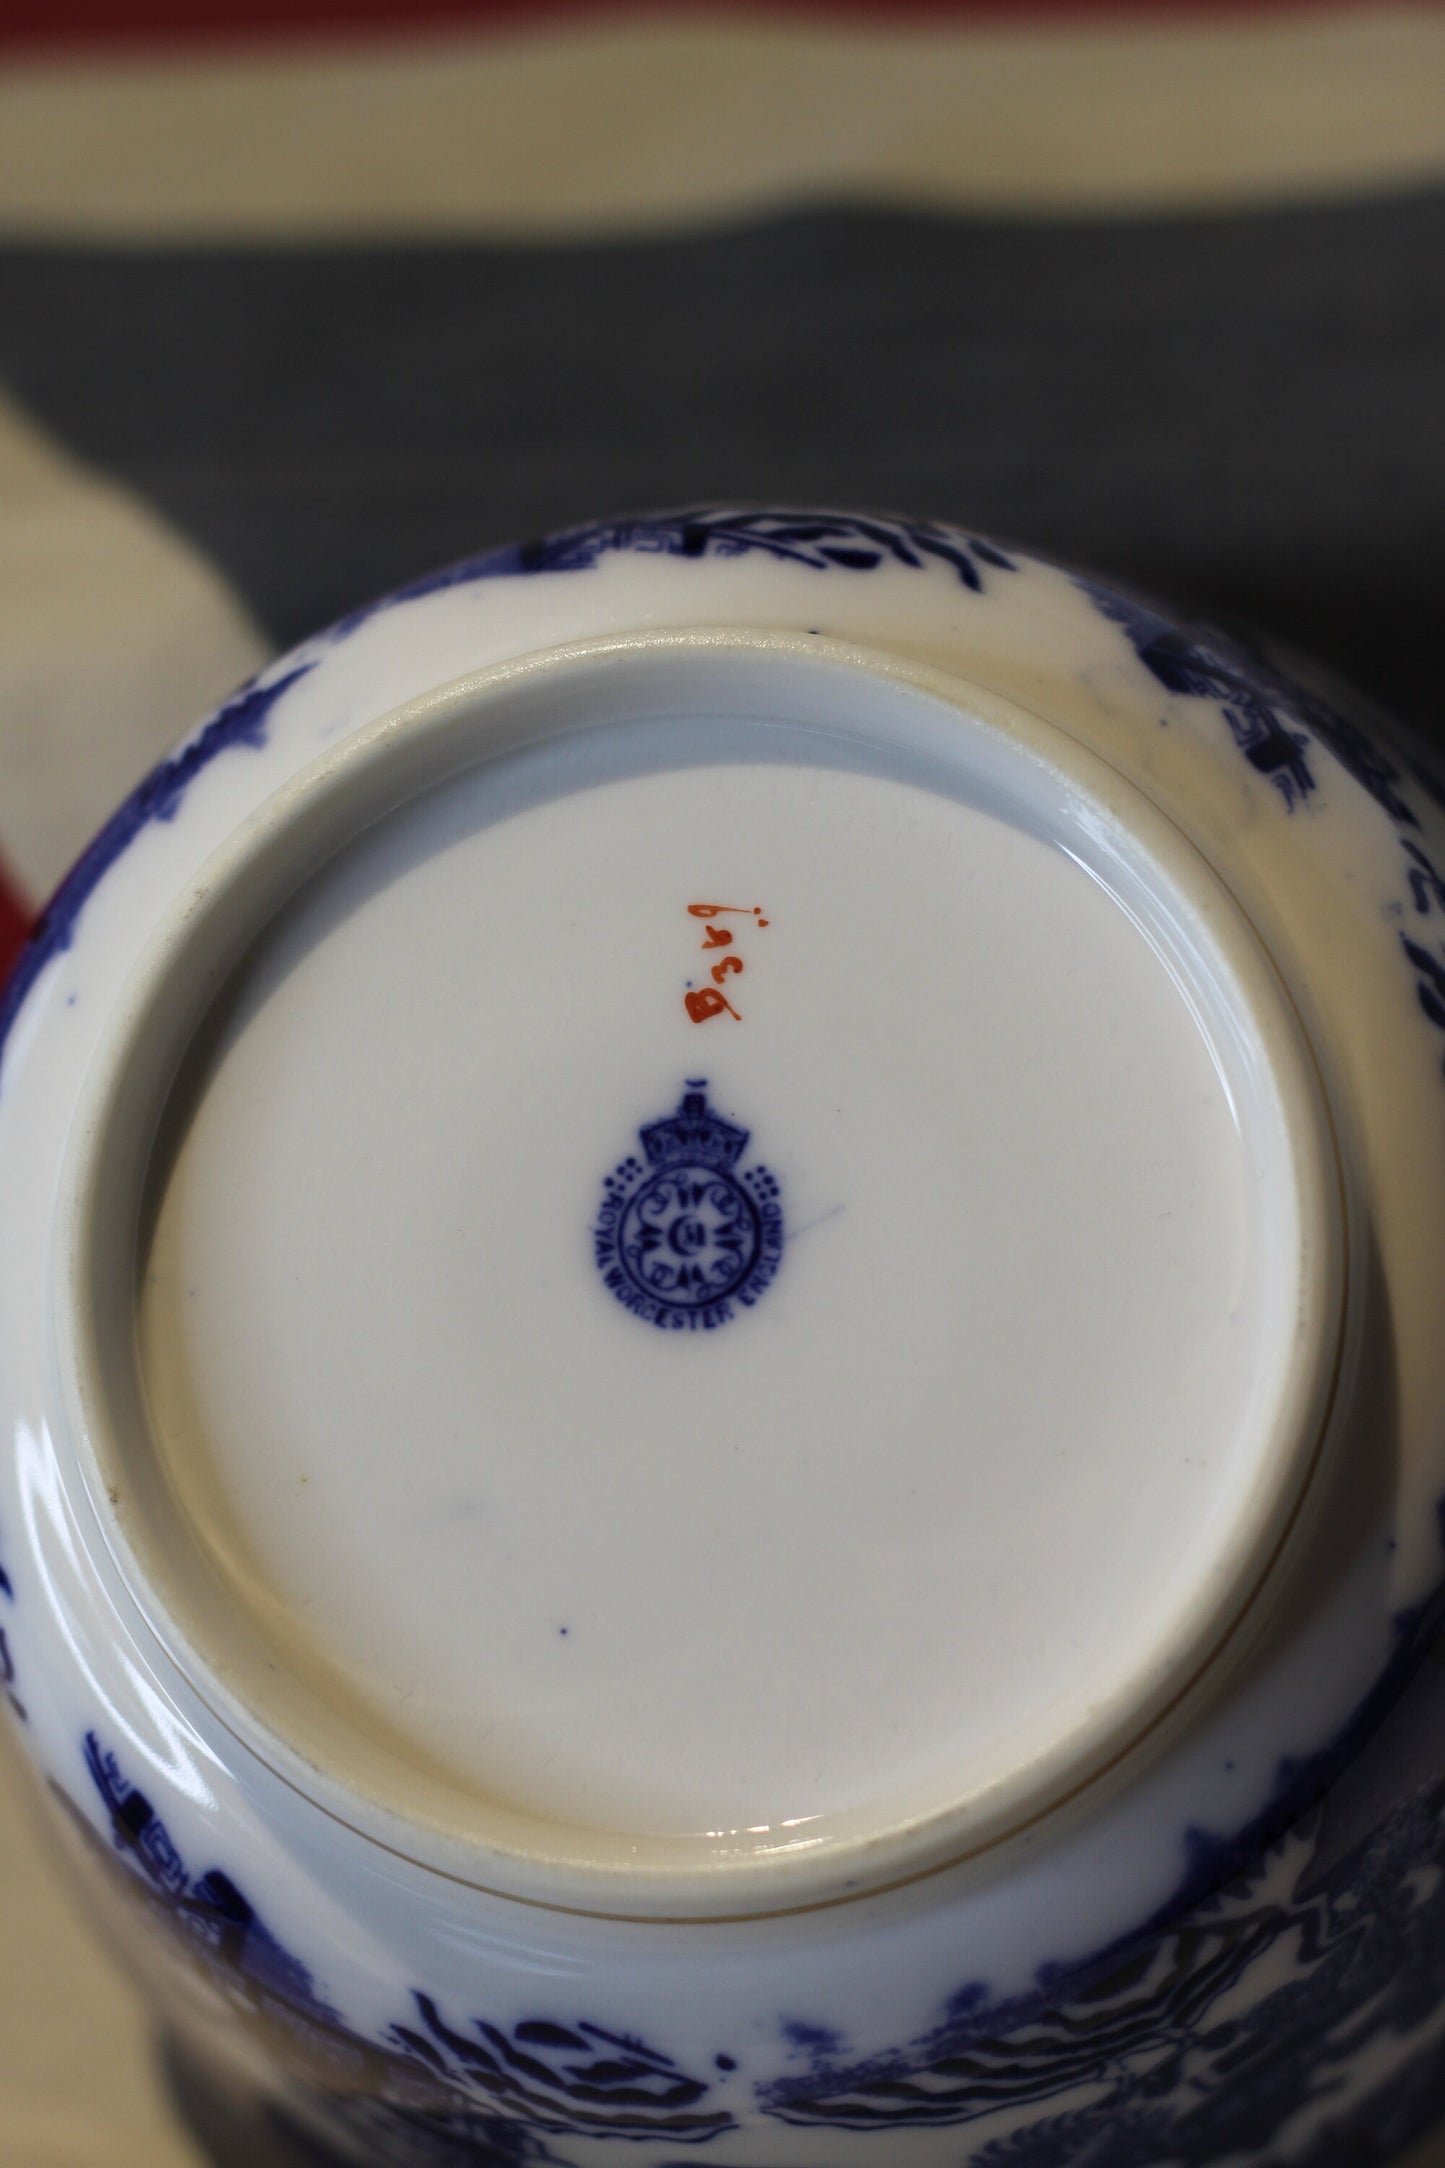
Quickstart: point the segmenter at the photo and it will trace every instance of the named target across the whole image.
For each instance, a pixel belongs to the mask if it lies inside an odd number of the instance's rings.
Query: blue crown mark
[[[638,1130],[644,1158],[628,1157],[604,1182],[603,1200],[593,1232],[596,1261],[606,1287],[635,1316],[664,1330],[715,1329],[751,1306],[774,1278],[783,1248],[783,1224],[778,1181],[762,1166],[736,1171],[751,1132],[723,1119],[707,1104],[705,1079],[689,1079],[676,1112]]]
[[[737,1163],[748,1141],[750,1132],[728,1123],[708,1108],[705,1093],[706,1079],[691,1079],[676,1114],[643,1127],[638,1133],[650,1164],[657,1165],[687,1159],[729,1170]]]

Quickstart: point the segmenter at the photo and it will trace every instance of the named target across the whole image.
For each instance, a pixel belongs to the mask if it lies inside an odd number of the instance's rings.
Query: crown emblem
[[[594,1234],[595,1258],[607,1289],[634,1315],[654,1325],[688,1330],[715,1328],[752,1305],[774,1277],[784,1244],[779,1184],[765,1167],[737,1168],[751,1132],[722,1118],[707,1103],[705,1079],[688,1079],[676,1112],[639,1128],[643,1158],[629,1157],[607,1177]]]
[[[676,1114],[643,1127],[638,1133],[648,1160],[652,1166],[687,1160],[728,1170],[736,1164],[748,1142],[749,1132],[723,1120],[707,1106],[704,1078],[689,1080]]]

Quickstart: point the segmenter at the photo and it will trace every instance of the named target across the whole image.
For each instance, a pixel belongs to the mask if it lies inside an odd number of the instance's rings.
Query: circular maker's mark
[[[737,1170],[750,1132],[724,1120],[707,1103],[704,1079],[690,1079],[676,1112],[639,1130],[643,1158],[629,1157],[605,1180],[603,1201],[594,1232],[596,1260],[606,1286],[627,1309],[647,1323],[677,1329],[715,1329],[754,1303],[775,1276],[784,1243],[779,1184],[764,1166]]]

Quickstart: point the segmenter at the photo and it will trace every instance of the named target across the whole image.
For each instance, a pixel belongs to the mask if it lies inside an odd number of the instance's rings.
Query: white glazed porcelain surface
[[[926,530],[876,526],[902,548],[777,549],[778,524],[740,519],[697,546],[685,522],[606,531],[401,596],[274,666],[102,849],[11,1027],[0,1069],[4,1419],[16,1445],[0,1497],[7,1662],[31,1753],[135,1890],[213,1947],[218,1870],[254,1924],[190,1997],[189,2023],[233,2033],[233,2011],[307,2035],[323,2082],[360,2057],[369,2105],[325,2110],[329,2142],[403,2159],[419,2105],[462,2117],[475,2160],[711,2157],[753,2163],[1014,2161],[1118,2160],[1151,2050],[1182,2038],[1169,1921],[1194,1919],[1232,1854],[1252,1875],[1228,1961],[1188,2023],[1257,2023],[1290,1964],[1325,1994],[1290,1922],[1328,1860],[1298,1814],[1350,1754],[1371,1690],[1408,1672],[1441,1571],[1445,1358],[1430,1312],[1445,1227],[1445,1084],[1429,966],[1445,916],[1439,810],[1404,761],[1266,672],[1248,698],[1227,651],[1161,649],[1162,625],[1055,569]],[[604,1181],[701,1078],[781,1196],[781,1256],[711,1328],[660,1330],[615,1299],[596,1263]],[[1437,2000],[1343,2048],[1299,2050],[1234,2151],[1326,2160],[1327,2126],[1434,2036]],[[1133,1938],[1146,1969],[1107,2071],[1037,2033],[1058,1984]],[[1225,2084],[1205,2050],[1168,2096],[1179,2159],[1224,2158],[1178,2135]],[[139,1174],[181,1051],[221,994],[168,1113],[146,1195]],[[684,1006],[730,950],[737,1016]],[[1429,1772],[1378,1775],[1377,1823]],[[508,745],[511,712],[545,719],[551,742]]]
[[[413,1851],[419,1821],[451,1839],[421,1855],[489,1887],[616,1912],[712,1913],[816,1901],[953,1857],[1031,1816],[1133,1740],[1228,1630],[1298,1503],[1338,1360],[1335,1166],[1307,1055],[1248,926],[1173,833],[1062,746],[1048,769],[1025,716],[973,720],[950,699],[821,650],[651,639],[641,653],[569,653],[393,720],[359,771],[371,825],[254,944],[207,1029],[177,984],[204,986],[277,899],[264,859],[295,866],[297,828],[339,847],[357,767],[338,765],[206,877],[161,933],[92,1070],[58,1222],[57,1369],[82,1381],[72,1427],[92,1447],[92,1500],[217,1693],[334,1780],[324,1796],[348,1819],[357,1794],[390,1802],[386,1841]],[[762,1112],[776,1257],[734,1300],[614,1303],[588,1221],[653,1079],[655,1120],[684,1097]],[[388,818],[397,760],[470,739],[483,762]],[[767,891],[768,903],[693,916],[700,857],[715,896]],[[165,1146],[149,1156],[163,1094],[188,1041],[191,1078],[170,1094]],[[138,1320],[116,1293],[140,1273],[140,1373],[125,1383]],[[604,899],[610,939],[600,966],[588,943]]]
[[[1133,921],[1064,853],[918,787],[805,768],[736,766],[661,773],[576,794],[492,828],[474,785],[375,830],[257,949],[170,1166],[144,1271],[141,1362],[168,1486],[238,1603],[265,1602],[271,1650],[463,1784],[537,1814],[631,1832],[794,1827],[1020,1756],[1019,1738],[1152,1647],[1176,1582],[1206,1572],[1256,1457],[1301,1298],[1300,1243],[1280,1108],[1266,1108],[1248,1158],[1205,1035]],[[697,1067],[711,1102],[751,1127],[787,1202],[782,1271],[749,1318],[674,1339],[605,1297],[588,1238],[599,1174],[634,1148],[638,1119],[667,1113]],[[768,897],[732,1041],[701,1043],[674,990],[700,942],[675,904],[696,892]],[[1050,1590],[1069,1607],[1069,1636],[1039,1634]],[[699,881],[698,836],[713,833],[717,870]]]

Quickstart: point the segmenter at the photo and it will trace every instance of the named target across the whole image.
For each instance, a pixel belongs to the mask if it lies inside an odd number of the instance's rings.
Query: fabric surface
[[[1055,9],[640,14],[445,4],[424,36],[377,0],[361,37],[339,7],[279,8],[105,1],[10,9],[0,0],[0,959],[107,810],[153,758],[270,653],[369,596],[447,558],[577,518],[719,497],[888,506],[960,520],[1285,635],[1445,741],[1434,652],[1445,504],[1445,14],[1413,7]],[[199,2158],[171,2115],[123,1969],[90,1949],[8,1762],[0,1786],[0,2168],[178,2168]]]

